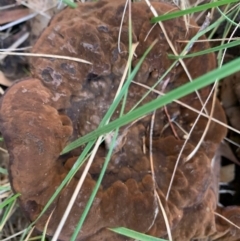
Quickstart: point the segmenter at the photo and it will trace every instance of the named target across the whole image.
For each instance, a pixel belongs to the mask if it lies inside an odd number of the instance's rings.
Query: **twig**
[[[46,54],[30,53],[18,53],[14,52],[2,51],[1,53],[0,51],[0,55],[5,55],[5,54],[9,55],[18,56],[22,56],[39,57],[43,57],[50,58],[63,59],[70,60],[83,63],[92,65],[92,63],[86,60],[78,58],[66,56],[56,55]]]

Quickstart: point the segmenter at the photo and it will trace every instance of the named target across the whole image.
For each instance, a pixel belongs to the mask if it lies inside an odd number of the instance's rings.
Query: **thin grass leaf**
[[[81,63],[92,65],[92,63],[86,60],[74,57],[72,57],[61,55],[46,54],[34,53],[24,53],[14,52],[4,51],[0,51],[0,56],[3,55],[21,56],[25,56],[38,57],[48,58],[63,59],[74,61]]]
[[[232,24],[233,25],[237,27],[240,25],[235,22],[230,18],[218,7],[217,8],[217,9],[219,12],[225,19],[226,20]],[[238,6],[238,10],[239,12],[239,8]]]
[[[6,175],[8,175],[8,173],[7,169],[0,167],[0,173]]]
[[[0,137],[0,141],[3,141],[3,137]]]
[[[77,4],[69,0],[63,0],[63,4],[64,3],[70,7],[72,8],[76,8],[77,6]]]
[[[173,100],[178,99],[199,89],[211,84],[216,80],[216,75],[218,79],[220,79],[230,75],[240,70],[240,58],[234,60],[229,63],[225,64],[222,68],[214,70],[204,75],[199,77],[191,82],[184,85],[170,92],[166,95],[152,101],[138,108],[111,122],[107,125],[99,128],[84,136],[69,144],[65,150],[69,151],[88,142],[117,128],[125,125],[139,118],[144,115],[148,114],[156,109],[161,107],[172,102]]]
[[[69,178],[68,183],[67,181],[67,186],[68,184],[72,179],[75,175],[76,173],[87,159],[88,159],[91,154],[91,152],[86,154],[85,153],[85,157],[84,154],[80,159],[80,155],[77,160],[74,164],[74,165],[70,171],[72,174]],[[95,139],[93,142],[92,140],[92,144],[91,142],[88,148],[87,148],[85,152],[87,152],[87,151],[90,146],[92,147],[95,143]]]
[[[208,36],[208,39],[213,39],[214,34],[215,34],[220,26],[220,21],[222,22],[226,20],[224,16],[220,15],[222,16],[216,21],[218,23],[214,26],[216,26],[211,32]],[[237,9],[233,9],[233,11],[231,11],[226,15],[228,18],[232,18],[232,16],[233,16],[236,11],[237,13]],[[225,15],[229,10],[230,5],[227,5],[224,10]]]
[[[20,193],[16,194],[11,197],[4,200],[0,205],[0,209],[4,208],[5,206],[15,201],[18,196],[19,198],[20,194],[18,194]]]
[[[207,49],[202,51],[196,52],[192,54],[184,55],[180,55],[176,56],[172,54],[168,54],[168,57],[171,59],[175,59],[190,58],[202,55],[207,54],[214,52],[219,51],[224,49],[233,47],[238,46],[240,45],[240,40],[237,40],[232,42],[224,44],[223,44],[219,46]]]
[[[113,140],[111,145],[104,163],[100,173],[99,177],[87,203],[82,215],[78,223],[70,240],[71,241],[77,240],[76,239],[78,234],[81,229],[84,222],[91,207],[94,199],[100,186],[105,173],[109,162],[111,158],[114,148],[119,129],[118,128],[114,134]]]
[[[231,32],[232,26],[232,22],[228,21],[229,22],[226,22],[224,30],[223,35],[222,34],[223,39],[225,38],[228,36],[231,38],[232,36],[230,32]],[[224,57],[227,49],[221,49],[223,50],[219,50],[218,55],[217,53],[218,66],[222,66]],[[239,8],[237,9],[235,10],[237,11],[233,11],[234,15],[233,14],[232,20],[234,20],[239,16],[239,12],[240,8]],[[222,44],[223,46],[224,40],[222,40],[220,44],[219,43],[220,47]],[[225,15],[224,16],[225,18]]]
[[[239,2],[239,0],[220,0],[222,1],[213,2],[205,4],[195,7],[190,8],[188,9],[175,12],[164,15],[158,16],[159,17],[154,17],[151,19],[151,23],[155,23],[161,21],[163,21],[175,18],[180,17],[184,15],[191,14],[197,12],[204,11],[208,9],[224,5],[236,2]]]
[[[27,228],[24,230],[23,231],[23,232],[21,236],[20,240],[23,240],[24,238],[24,241],[29,241],[30,235],[31,237],[33,230],[34,232],[35,227],[33,227],[35,226],[31,227],[30,231],[29,228]],[[26,239],[25,237],[26,235]]]
[[[24,230],[22,230],[18,232],[13,234],[14,235],[9,236],[6,238],[5,238],[2,240],[0,241],[5,241],[10,240],[10,241],[15,239],[16,241],[16,237],[20,235],[25,232],[25,228]]]
[[[110,228],[108,229],[116,233],[126,236],[130,238],[132,238],[136,240],[143,241],[167,241],[167,240],[155,237],[141,233],[122,227],[118,227],[120,228]]]
[[[30,241],[41,240],[41,236],[38,236],[30,238],[27,240]]]
[[[50,221],[53,213],[55,211],[53,210],[47,220],[44,226],[43,232],[41,237],[41,241],[45,241],[45,239],[47,232],[47,228]]]
[[[8,206],[7,204],[6,210],[5,210],[0,223],[0,230],[1,232],[3,228],[6,222],[7,222],[10,215],[16,202],[16,199],[14,200],[10,203],[9,204]]]
[[[7,185],[0,186],[0,191],[5,192],[12,190],[11,189],[10,185],[11,184]]]

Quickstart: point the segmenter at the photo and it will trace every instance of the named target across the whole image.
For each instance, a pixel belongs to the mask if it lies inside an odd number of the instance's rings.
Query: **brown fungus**
[[[33,48],[33,53],[56,54],[82,58],[92,63],[92,65],[66,60],[51,58],[32,58],[32,78],[19,81],[10,88],[1,100],[0,127],[10,154],[10,164],[9,169],[13,191],[22,194],[19,198],[21,207],[32,221],[36,219],[47,202],[66,175],[81,152],[82,147],[63,156],[59,155],[66,144],[96,129],[112,102],[128,59],[128,15],[124,18],[120,41],[120,53],[118,47],[118,37],[125,0],[79,4],[77,9],[67,8],[54,17]],[[186,161],[187,156],[192,152],[203,134],[207,121],[206,117],[201,117],[182,154],[168,199],[166,201],[166,194],[177,158],[185,140],[183,128],[188,133],[198,114],[174,102],[167,106],[168,113],[182,128],[173,124],[179,139],[174,137],[165,112],[162,108],[157,110],[153,130],[152,156],[156,177],[156,188],[166,211],[174,241],[204,239],[218,232],[214,214],[217,204],[216,182],[211,162],[220,142],[226,133],[226,128],[212,122],[201,146],[190,160]],[[159,237],[168,237],[164,220],[155,198],[149,159],[149,133],[151,113],[134,124],[121,127],[119,135],[125,135],[120,147],[113,154],[102,183],[85,222],[77,238],[78,241],[111,240],[132,240],[111,232],[108,227],[126,227],[144,233]],[[155,39],[159,40],[146,58],[134,80],[150,87],[161,77],[173,62],[167,55],[172,52],[160,27],[156,25],[150,32],[152,14],[145,2],[132,3],[132,32],[133,42],[139,42],[133,62],[134,67],[145,51]],[[81,190],[59,237],[60,240],[69,240],[90,196],[100,172],[107,152],[107,147],[101,144]],[[51,212],[53,211],[47,230],[49,236],[53,235],[83,170],[84,164],[36,224],[37,230],[42,231]],[[191,19],[189,31],[186,31],[183,17],[164,22],[165,29],[179,54],[185,46],[178,41],[190,39],[198,32],[198,26]],[[199,77],[215,68],[215,59],[213,53],[184,60],[192,79]],[[161,91],[166,82],[165,93],[189,81],[181,65],[176,65],[156,88]],[[124,112],[128,112],[139,101],[146,91],[143,87],[131,83]],[[180,100],[199,110],[202,106],[195,92]],[[159,15],[175,10],[173,6],[158,2],[153,5]],[[225,123],[225,117],[220,104],[216,100],[214,117]],[[207,42],[195,43],[191,51],[196,52],[210,47]],[[199,90],[200,97],[205,101],[210,91],[210,87]],[[158,97],[157,93],[151,93],[142,101],[142,105]],[[112,120],[118,118],[120,106],[113,115]],[[211,99],[206,108],[210,113]]]
[[[222,82],[221,99],[223,107],[231,125],[238,130],[240,130],[240,124],[239,120],[240,110],[239,106],[240,104],[240,72],[236,72],[236,73],[232,75],[225,78]]]

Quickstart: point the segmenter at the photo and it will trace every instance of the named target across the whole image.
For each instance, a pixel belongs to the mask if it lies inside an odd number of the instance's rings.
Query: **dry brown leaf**
[[[21,8],[22,9],[16,9],[12,10],[2,11],[0,17],[0,24],[3,24],[11,22],[17,20],[26,16],[29,14],[29,9],[25,9]]]

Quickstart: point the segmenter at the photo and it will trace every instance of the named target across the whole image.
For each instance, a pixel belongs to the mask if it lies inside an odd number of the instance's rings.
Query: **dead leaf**
[[[0,25],[14,21],[15,21],[28,15],[29,15],[29,9],[24,8],[21,8],[17,9],[9,10],[5,11],[1,11],[0,20]]]

